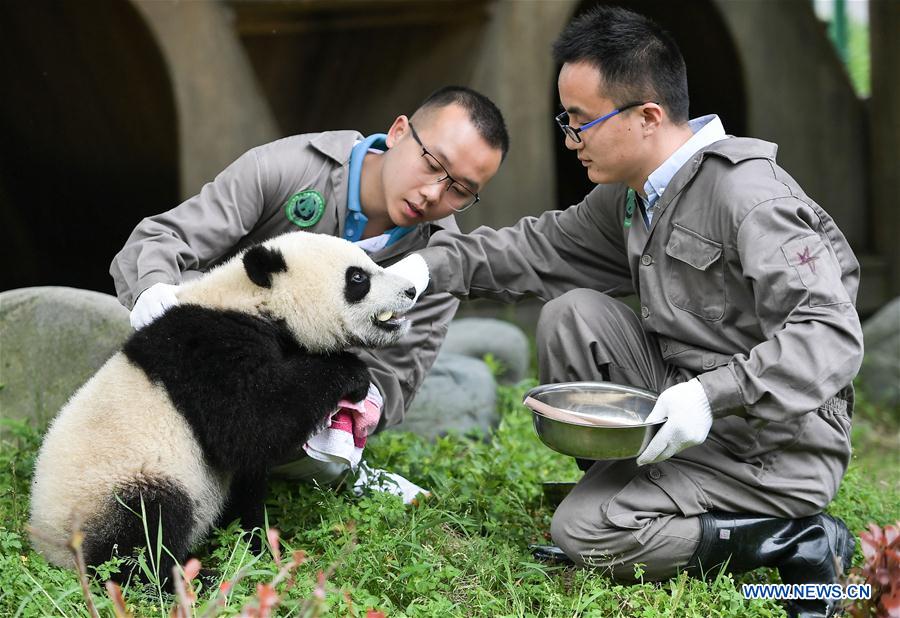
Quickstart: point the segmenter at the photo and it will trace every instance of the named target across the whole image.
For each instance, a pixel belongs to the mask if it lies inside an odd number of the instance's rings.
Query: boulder
[[[121,346],[132,331],[129,321],[129,312],[112,296],[97,292],[65,287],[32,287],[0,292],[0,340],[3,346],[0,361],[0,409],[4,418],[26,419],[41,429],[50,421],[73,393]]]
[[[447,335],[442,347],[442,351],[482,359],[489,354],[500,364],[501,370],[497,377],[498,381],[507,384],[516,383],[527,377],[530,360],[530,354],[528,338],[522,330],[509,322],[488,318],[461,318],[451,322]]]
[[[415,398],[403,422],[396,429],[412,432],[430,439],[450,433],[466,434],[478,429],[484,436],[499,424],[496,397],[497,384],[488,366],[482,361],[458,354],[442,351],[436,361]]]
[[[859,377],[859,386],[862,393],[868,401],[892,410],[900,421],[900,296],[890,302],[863,324],[865,354]]]
[[[42,429],[51,420],[72,394],[116,352],[132,332],[127,311],[114,297],[102,293],[66,287],[31,287],[0,293],[0,340],[3,346],[0,362],[0,409],[4,418],[27,419]],[[456,331],[458,345],[478,358],[450,352],[445,345],[414,401],[404,423],[398,428],[432,438],[452,432],[468,433],[476,429],[486,434],[500,423],[496,403],[496,382],[489,367],[479,357],[492,353],[507,369],[506,375],[516,379],[525,374],[527,363],[527,339],[515,326],[498,320],[472,318],[450,328]],[[491,339],[492,345],[478,348],[469,331],[477,327],[480,337]],[[493,344],[503,339],[503,347]]]

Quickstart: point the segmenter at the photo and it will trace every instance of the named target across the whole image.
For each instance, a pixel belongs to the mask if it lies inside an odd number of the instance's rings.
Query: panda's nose
[[[404,290],[404,294],[410,299],[415,299],[416,295],[416,290],[414,286],[408,288]]]

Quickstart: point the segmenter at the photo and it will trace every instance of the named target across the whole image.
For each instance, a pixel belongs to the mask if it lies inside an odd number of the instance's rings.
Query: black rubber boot
[[[546,563],[564,565],[574,565],[574,562],[565,553],[562,549],[554,545],[541,545],[533,544],[528,546],[535,560]]]
[[[762,567],[777,568],[784,584],[835,583],[850,565],[855,546],[855,539],[842,521],[825,514],[797,519],[787,519],[718,512],[711,512],[700,515],[701,531],[700,544],[685,569],[693,575],[714,577],[727,560],[726,571],[733,573],[740,573]],[[834,615],[836,603],[823,600],[787,601],[787,610],[790,616],[809,618]]]

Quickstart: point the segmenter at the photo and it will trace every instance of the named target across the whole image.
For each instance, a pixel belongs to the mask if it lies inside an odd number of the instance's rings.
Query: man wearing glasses
[[[851,249],[831,218],[775,162],[776,145],[758,140],[727,136],[716,115],[689,120],[686,70],[676,43],[652,21],[622,8],[599,6],[573,21],[555,44],[559,95],[565,112],[557,117],[566,142],[597,186],[577,205],[521,220],[509,229],[479,229],[468,236],[436,233],[425,250],[404,260],[430,269],[432,290],[511,301],[531,295],[547,301],[537,327],[541,383],[603,379],[661,393],[649,420],[667,420],[637,460],[595,462],[556,511],[551,536],[573,562],[601,566],[616,578],[633,582],[634,564],[642,563],[647,579],[669,578],[680,569],[714,576],[725,562],[733,572],[777,566],[785,583],[832,583],[849,564],[854,541],[843,522],[821,513],[834,497],[850,458],[849,430],[853,401],[851,382],[863,358],[861,329],[854,305],[860,269]],[[790,611],[818,616],[832,610],[824,601],[795,601]],[[640,298],[637,314],[613,297],[630,294]]]
[[[200,193],[171,210],[141,221],[110,265],[120,303],[130,308],[133,327],[142,327],[177,302],[174,293],[176,284],[192,279],[250,245],[292,230],[329,234],[357,243],[380,265],[390,264],[414,249],[423,248],[435,230],[459,231],[453,215],[478,203],[478,193],[496,173],[508,149],[508,137],[501,111],[486,97],[465,87],[444,87],[427,98],[411,117],[399,115],[386,133],[366,137],[353,130],[291,136],[248,151],[202,188]],[[370,369],[377,400],[384,400],[378,428],[399,423],[435,359],[459,301],[446,293],[421,300],[410,314],[412,329],[399,345],[375,351],[357,350]],[[288,475],[328,482],[345,471],[341,466],[323,466],[302,457]]]

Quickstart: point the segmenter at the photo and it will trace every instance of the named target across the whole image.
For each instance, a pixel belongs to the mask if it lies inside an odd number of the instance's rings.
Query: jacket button
[[[644,254],[641,258],[641,264],[645,266],[649,266],[653,261],[652,257],[648,254]]]
[[[650,314],[650,309],[646,306],[641,306],[641,315],[644,319],[648,318]]]
[[[654,467],[649,470],[648,475],[651,480],[658,480],[661,476],[661,472],[656,468]]]
[[[708,356],[703,359],[703,367],[706,368],[711,368],[714,366],[715,362],[714,358]]]

